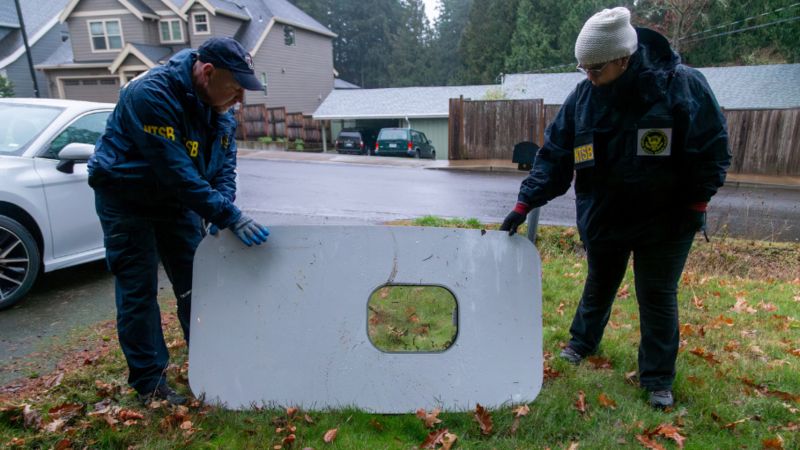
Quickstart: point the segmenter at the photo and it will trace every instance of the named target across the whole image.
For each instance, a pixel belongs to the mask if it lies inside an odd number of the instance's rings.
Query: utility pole
[[[22,13],[20,5],[19,0],[15,0],[15,4],[17,12],[22,36],[27,58],[29,68],[32,79],[35,97],[39,98],[40,97],[38,85],[34,68],[33,63],[31,52],[28,41]]]

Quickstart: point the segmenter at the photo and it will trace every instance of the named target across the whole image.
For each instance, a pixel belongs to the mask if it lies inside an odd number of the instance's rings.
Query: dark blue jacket
[[[153,68],[143,75],[133,80],[121,90],[119,101],[108,121],[104,135],[97,142],[95,152],[88,164],[89,184],[97,190],[122,197],[135,203],[139,201],[151,205],[169,207],[187,207],[223,229],[237,220],[241,213],[233,203],[235,198],[236,154],[235,131],[236,123],[231,113],[218,114],[200,101],[195,92],[192,80],[192,69],[197,53],[187,48],[174,55],[167,64]]]
[[[622,76],[607,86],[595,87],[587,80],[582,81],[568,97],[554,121],[546,130],[545,143],[538,153],[531,171],[522,184],[518,199],[532,207],[539,207],[567,191],[575,174],[577,223],[580,234],[586,246],[607,244],[656,241],[671,236],[689,220],[689,204],[708,201],[722,185],[731,159],[728,147],[727,125],[715,97],[702,74],[682,64],[663,36],[651,30],[637,29],[639,45]]]

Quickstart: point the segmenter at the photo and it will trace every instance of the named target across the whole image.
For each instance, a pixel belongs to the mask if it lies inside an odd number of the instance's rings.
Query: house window
[[[268,94],[268,87],[267,76],[266,72],[262,72],[261,75],[261,82],[263,87],[264,95],[267,96]]]
[[[182,30],[181,19],[170,19],[168,20],[163,20],[159,22],[160,38],[162,43],[173,43],[177,42],[179,43],[184,41]]]
[[[284,39],[285,45],[290,46],[296,45],[295,44],[295,32],[294,28],[289,26],[285,26],[284,29]]]
[[[192,15],[193,19],[194,33],[197,34],[210,34],[210,30],[207,13],[197,13]]]
[[[122,48],[123,42],[120,21],[117,19],[111,20],[89,21],[88,24],[90,33],[92,48],[92,52],[97,52],[118,50]]]

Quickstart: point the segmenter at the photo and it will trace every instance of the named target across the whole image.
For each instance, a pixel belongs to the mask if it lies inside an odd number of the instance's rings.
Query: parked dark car
[[[436,159],[436,154],[435,149],[432,144],[422,132],[408,128],[382,128],[379,134],[375,146],[375,154],[381,156],[406,156],[418,158],[425,158]]]
[[[372,153],[378,133],[378,129],[360,128],[346,128],[341,130],[335,141],[335,149],[340,153],[350,153],[363,154]]]

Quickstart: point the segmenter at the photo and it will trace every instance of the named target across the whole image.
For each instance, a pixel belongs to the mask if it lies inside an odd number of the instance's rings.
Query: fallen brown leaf
[[[437,417],[441,410],[439,408],[435,408],[434,410],[429,413],[424,409],[421,408],[416,411],[416,416],[420,418],[423,422],[426,428],[433,428],[435,424],[441,423],[441,420]]]
[[[730,309],[733,311],[738,313],[742,313],[744,312],[750,314],[754,314],[758,311],[747,304],[747,300],[743,297],[737,297],[735,305]]]
[[[629,298],[630,295],[629,290],[629,285],[625,284],[619,291],[617,295],[617,298],[621,299],[625,299]]]
[[[610,359],[597,356],[590,356],[585,359],[592,365],[595,370],[604,369],[613,369]]]
[[[725,351],[730,352],[735,351],[739,348],[740,344],[739,342],[734,340],[730,340],[725,344],[724,349]]]
[[[117,415],[117,416],[120,421],[133,420],[139,420],[144,419],[144,415],[137,411],[126,409],[121,409]]]
[[[444,435],[448,433],[448,429],[439,429],[431,432],[422,443],[419,448],[422,449],[434,449],[438,445],[442,444]]]
[[[697,347],[689,352],[705,360],[711,364],[718,364],[721,362],[716,359],[713,353],[707,351],[703,348]]]
[[[744,423],[748,421],[750,419],[748,418],[744,418],[724,425],[720,428],[725,429],[734,430],[738,424]]]
[[[481,434],[488,435],[492,433],[493,424],[492,419],[489,412],[485,408],[477,403],[475,411],[474,416],[479,425],[481,429]]]
[[[574,405],[577,411],[578,411],[582,414],[586,414],[586,408],[585,395],[584,391],[580,390],[579,392],[578,390],[578,398]]]
[[[72,441],[66,438],[61,440],[55,445],[55,450],[70,450],[72,447]]]
[[[451,450],[451,448],[457,440],[457,435],[453,434],[454,433],[445,432],[445,433],[442,437],[441,441],[442,445],[442,450]]]
[[[530,411],[530,409],[528,405],[521,405],[516,408],[515,407],[512,411],[515,415],[517,418],[528,415]]]
[[[371,418],[369,424],[370,426],[377,431],[381,432],[384,430],[384,426],[379,422],[373,418]]]
[[[528,405],[521,405],[516,408],[512,410],[515,416],[510,430],[510,434],[515,434],[519,426],[521,416],[525,416],[529,413],[530,409]]]
[[[654,431],[654,433],[675,441],[679,448],[683,448],[686,438],[680,434],[678,428],[670,424],[660,424]]]
[[[49,422],[42,427],[43,430],[50,433],[56,433],[61,432],[62,428],[66,425],[67,421],[59,418],[60,419],[55,419]]]
[[[607,408],[614,409],[616,409],[617,405],[615,401],[607,396],[605,393],[600,393],[598,397],[598,402],[603,406]]]
[[[646,448],[652,450],[665,450],[664,447],[655,441],[651,437],[644,435],[636,435],[636,439]]]
[[[333,428],[335,429],[330,429],[325,433],[323,437],[323,441],[326,443],[330,443],[334,441],[337,436],[338,432],[338,428]]]
[[[768,439],[762,440],[762,449],[775,449],[782,450],[784,449],[783,444],[783,439],[779,436],[775,438]]]

